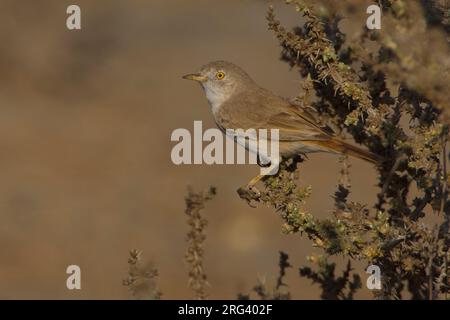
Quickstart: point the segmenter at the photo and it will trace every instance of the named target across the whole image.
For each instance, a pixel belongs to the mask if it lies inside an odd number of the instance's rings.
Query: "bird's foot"
[[[250,207],[254,208],[257,206],[253,203],[255,202],[259,202],[261,195],[260,191],[256,188],[256,187],[248,185],[244,187],[240,187],[237,191],[238,194],[241,199],[245,200]]]

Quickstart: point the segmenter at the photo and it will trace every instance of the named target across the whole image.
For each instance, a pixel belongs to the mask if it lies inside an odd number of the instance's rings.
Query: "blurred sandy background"
[[[194,71],[204,63],[218,59],[230,60],[244,67],[259,84],[281,95],[294,97],[299,91],[298,75],[278,59],[280,50],[265,21],[266,1],[157,0],[75,1],[82,9],[82,31],[68,31],[65,26],[67,1],[25,1],[1,0],[0,5],[0,34],[2,39],[0,61],[0,299],[126,299],[131,297],[121,280],[126,278],[128,251],[133,248],[143,250],[144,257],[153,260],[160,273],[158,284],[165,299],[194,297],[187,286],[186,266],[183,261],[187,228],[184,212],[184,197],[189,183],[198,191],[212,184],[218,187],[218,196],[209,203],[205,212],[209,220],[205,265],[211,286],[211,298],[234,299],[238,292],[249,293],[259,276],[265,276],[270,284],[274,283],[277,273],[278,251],[282,250],[290,254],[294,268],[289,270],[288,282],[295,299],[318,298],[318,289],[298,276],[298,266],[307,263],[306,256],[313,252],[310,241],[298,235],[286,236],[281,234],[281,218],[269,208],[250,209],[236,194],[236,190],[259,171],[256,166],[174,166],[170,159],[171,144],[170,135],[175,128],[193,129],[193,120],[203,120],[204,128],[214,127],[208,105],[198,85],[181,79],[181,75]],[[312,155],[301,168],[302,185],[313,184],[313,194],[307,206],[317,216],[330,214],[339,173],[338,157],[331,155]],[[370,166],[355,160],[351,172],[353,200],[370,203],[375,199],[375,173]],[[82,271],[82,291],[66,290],[66,266],[78,264]],[[278,5],[278,13],[287,25],[293,26],[299,18],[290,8]],[[359,16],[351,21],[357,30],[366,22],[363,4]],[[361,266],[357,266],[364,284],[366,277]],[[363,289],[358,297],[370,297],[368,290]]]

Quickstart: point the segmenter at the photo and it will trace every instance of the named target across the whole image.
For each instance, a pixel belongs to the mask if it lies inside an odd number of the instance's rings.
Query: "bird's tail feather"
[[[319,145],[324,148],[329,150],[335,152],[352,156],[369,162],[375,164],[379,163],[381,161],[381,157],[367,150],[355,146],[338,139],[334,138],[329,140],[323,141],[314,141]]]

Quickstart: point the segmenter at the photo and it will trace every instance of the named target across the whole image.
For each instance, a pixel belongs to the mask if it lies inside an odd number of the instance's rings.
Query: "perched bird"
[[[211,108],[217,126],[224,132],[228,129],[269,129],[279,129],[279,153],[284,158],[289,158],[300,154],[304,155],[313,152],[325,152],[349,155],[373,163],[378,163],[378,156],[368,151],[345,142],[335,136],[334,132],[329,127],[320,125],[311,113],[304,108],[257,85],[249,75],[237,65],[224,61],[216,61],[204,65],[197,73],[187,74],[182,78],[196,81],[201,84]],[[251,180],[248,186],[254,186],[262,177],[258,176]]]

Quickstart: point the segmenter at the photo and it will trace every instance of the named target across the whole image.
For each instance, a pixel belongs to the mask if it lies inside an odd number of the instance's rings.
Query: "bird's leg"
[[[262,178],[263,180],[264,175],[258,175],[249,181],[246,187],[249,189],[250,189],[256,185]],[[257,158],[257,162],[258,166],[263,167],[269,167],[271,166],[271,162],[268,162],[266,163],[262,161],[259,154],[258,154]]]
[[[256,176],[248,182],[247,187],[249,189],[253,188],[264,176],[265,175],[258,175]]]

